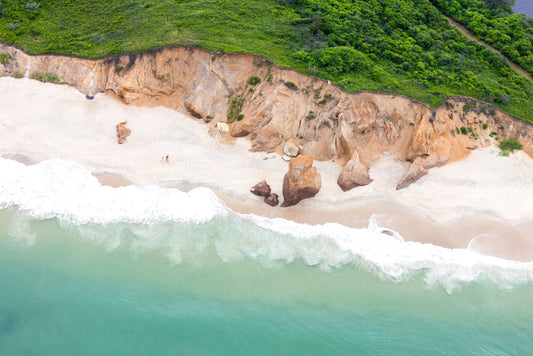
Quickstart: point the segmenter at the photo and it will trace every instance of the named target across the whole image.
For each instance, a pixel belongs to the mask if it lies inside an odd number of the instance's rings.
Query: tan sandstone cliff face
[[[323,80],[279,67],[261,57],[248,54],[226,54],[185,47],[169,47],[137,54],[126,54],[99,60],[90,60],[58,56],[30,56],[12,47],[0,45],[0,53],[8,53],[13,59],[6,66],[0,65],[0,75],[12,75],[16,72],[30,76],[36,72],[51,72],[63,81],[90,96],[100,92],[112,93],[128,104],[148,106],[166,106],[212,124],[234,120],[226,137],[247,137],[252,143],[252,150],[282,153],[284,144],[289,140],[298,142],[301,154],[313,156],[317,160],[335,160],[344,166],[354,157],[366,168],[380,158],[384,152],[389,152],[398,160],[414,162],[412,169],[398,186],[402,187],[418,178],[428,169],[465,157],[470,150],[490,145],[496,138],[516,137],[523,145],[523,150],[533,157],[533,125],[513,118],[487,104],[468,98],[450,98],[443,106],[433,109],[424,104],[400,95],[369,93],[349,94]],[[252,85],[247,82],[253,75],[262,79],[258,85]],[[467,132],[462,135],[461,128]]]

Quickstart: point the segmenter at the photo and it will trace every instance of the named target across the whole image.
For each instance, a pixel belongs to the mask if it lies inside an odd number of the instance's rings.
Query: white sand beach
[[[452,248],[469,248],[484,254],[524,261],[533,261],[533,159],[521,151],[503,158],[496,147],[475,151],[465,160],[431,170],[429,174],[406,189],[395,191],[396,185],[407,169],[407,165],[385,156],[369,170],[373,181],[370,185],[343,192],[336,183],[341,168],[333,162],[315,162],[322,179],[322,189],[316,197],[289,208],[270,207],[249,192],[249,188],[264,178],[281,197],[282,180],[289,164],[276,154],[249,152],[249,141],[239,138],[232,144],[223,144],[218,136],[208,134],[214,124],[208,124],[166,108],[147,108],[127,106],[113,98],[100,94],[90,101],[77,90],[64,85],[47,84],[27,79],[0,78],[0,155],[6,159],[13,159],[28,165],[52,159],[68,160],[87,169],[104,184],[115,187],[131,184],[142,185],[154,184],[164,188],[176,188],[187,191],[195,187],[210,187],[232,210],[246,214],[251,213],[272,218],[278,217],[309,224],[336,222],[352,227],[366,227],[372,215],[376,215],[380,225],[398,231],[405,240],[425,242]],[[125,120],[133,132],[124,145],[118,145],[115,124]],[[169,163],[161,163],[161,157],[169,155]]]

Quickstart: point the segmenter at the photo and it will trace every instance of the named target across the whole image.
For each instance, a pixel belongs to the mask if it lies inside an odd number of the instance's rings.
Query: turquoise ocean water
[[[0,211],[0,355],[86,355],[265,354],[474,354],[481,355],[510,354],[525,355],[533,350],[533,288],[530,282],[507,287],[482,279],[461,285],[449,294],[441,285],[424,282],[424,270],[397,280],[384,276],[367,264],[354,262],[326,269],[295,256],[294,261],[272,260],[266,256],[239,256],[225,262],[217,251],[217,244],[236,243],[254,230],[250,225],[248,230],[229,218],[219,218],[201,225],[162,223],[151,227],[127,224],[77,226],[60,222],[56,219],[34,220],[13,209]],[[180,241],[180,262],[168,255],[168,240]],[[121,245],[111,247],[97,235],[121,236]],[[167,243],[143,246],[146,236]]]
[[[0,355],[201,355],[205,354],[280,355],[291,354],[308,355],[355,354],[382,355],[526,355],[533,351],[533,263],[520,263],[482,256],[465,250],[449,250],[405,241],[371,223],[367,229],[350,229],[334,224],[313,227],[285,221],[232,213],[207,190],[200,189],[186,193],[154,187],[131,187],[114,189],[100,186],[86,170],[66,162],[50,162],[28,167],[12,161],[0,159],[0,296]]]

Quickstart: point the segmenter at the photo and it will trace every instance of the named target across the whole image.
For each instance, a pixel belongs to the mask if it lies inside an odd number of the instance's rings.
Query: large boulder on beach
[[[126,127],[127,123],[127,120],[116,125],[117,134],[118,138],[118,143],[121,144],[122,144],[127,141],[126,138],[131,135],[131,129],[130,129]]]
[[[369,176],[368,169],[365,165],[360,162],[358,153],[354,152],[352,159],[346,163],[342,170],[337,182],[340,187],[343,191],[347,191],[359,186],[367,185],[373,181]]]
[[[264,179],[263,181],[262,181],[258,183],[250,189],[250,192],[258,196],[268,197],[271,193],[271,188]]]
[[[313,167],[313,158],[310,156],[299,156],[290,160],[289,170],[284,177],[283,186],[283,191],[284,201],[282,205],[284,207],[292,206],[304,199],[315,196],[321,190],[321,176],[317,171],[316,167]]]

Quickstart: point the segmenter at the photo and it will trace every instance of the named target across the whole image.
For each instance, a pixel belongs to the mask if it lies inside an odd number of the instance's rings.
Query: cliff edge
[[[367,92],[348,93],[324,80],[279,67],[262,57],[250,54],[229,54],[186,47],[166,47],[142,53],[120,55],[97,60],[51,55],[30,56],[15,48],[0,44],[0,52],[7,55],[0,65],[0,76],[48,77],[77,88],[89,98],[100,92],[113,93],[125,103],[142,106],[165,106],[209,123],[214,134],[222,135],[225,140],[245,136],[252,142],[252,150],[283,153],[286,143],[297,146],[300,154],[312,156],[316,160],[334,160],[344,167],[341,176],[343,190],[369,183],[367,169],[387,151],[398,160],[412,162],[411,168],[398,185],[399,189],[408,186],[426,173],[428,169],[462,159],[471,151],[510,137],[519,139],[526,153],[533,157],[533,125],[512,117],[489,104],[474,99],[461,97],[448,99],[442,106],[435,108],[400,95]],[[215,128],[219,122],[229,123],[229,131],[221,133]]]

